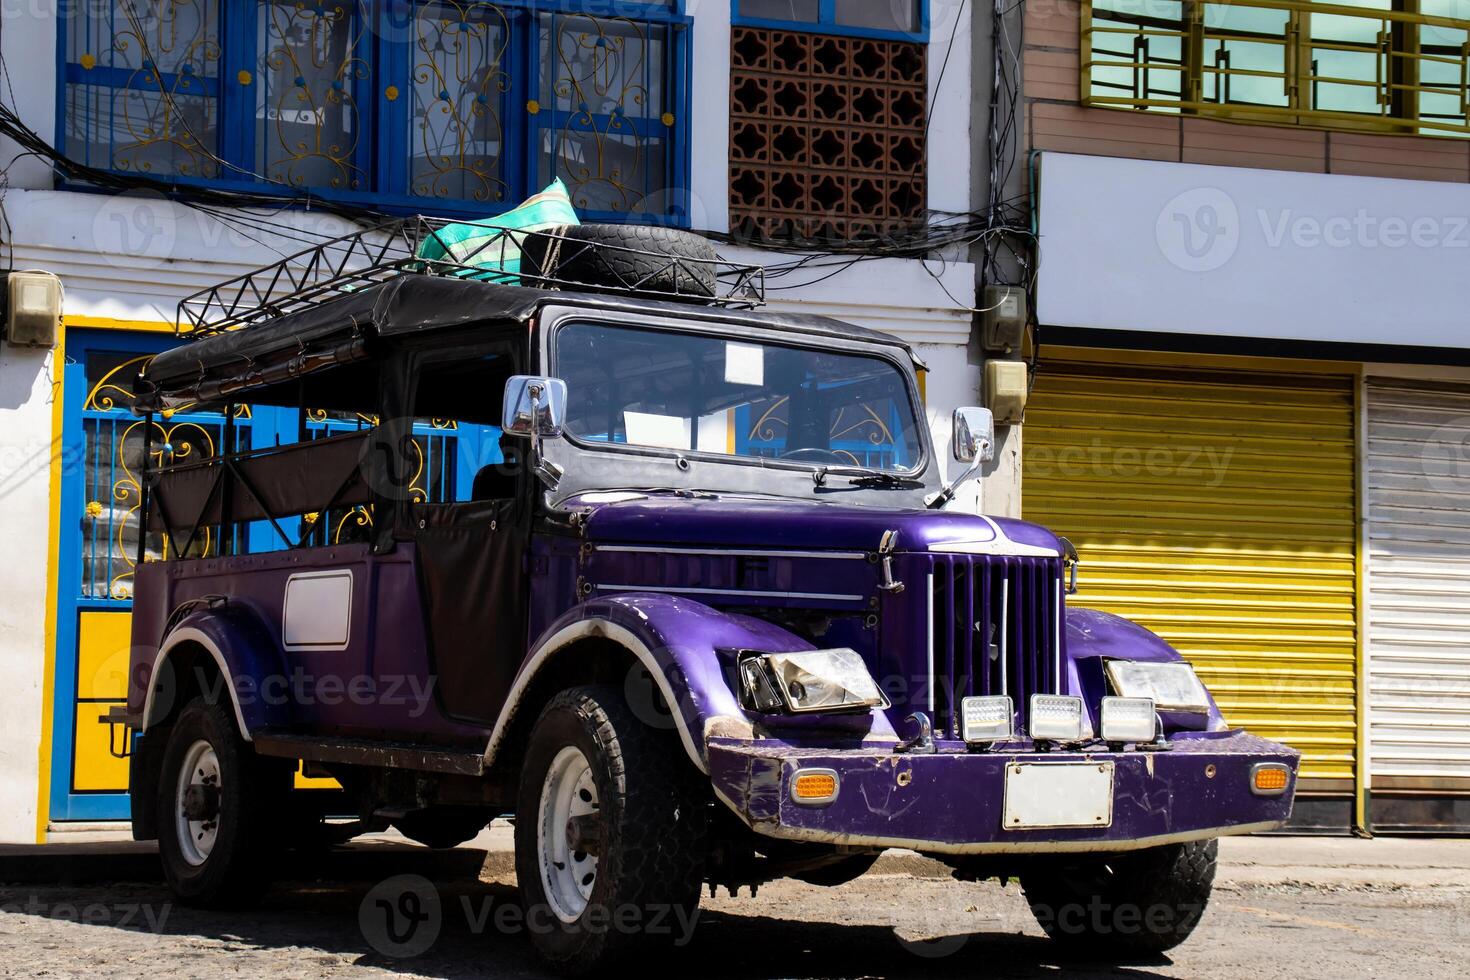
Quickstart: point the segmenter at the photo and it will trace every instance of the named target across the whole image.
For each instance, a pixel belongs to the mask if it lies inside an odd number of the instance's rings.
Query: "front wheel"
[[[1216,869],[1218,842],[1212,840],[1165,846],[1040,869],[1021,875],[1021,884],[1034,915],[1049,937],[1090,953],[1108,955],[1152,955],[1171,949],[1187,939],[1199,922],[1209,898]]]
[[[233,717],[221,706],[198,698],[186,705],[173,726],[166,743],[158,788],[159,850],[167,884],[181,902],[206,907],[243,904],[257,896],[267,883],[274,824],[289,791],[290,769],[256,756],[236,731]]]
[[[691,766],[672,733],[654,731],[635,717],[616,687],[582,687],[560,692],[546,707],[532,731],[522,773],[516,820],[516,865],[529,931],[541,955],[562,972],[581,974],[642,943],[687,940],[694,925],[703,873],[707,811]]]

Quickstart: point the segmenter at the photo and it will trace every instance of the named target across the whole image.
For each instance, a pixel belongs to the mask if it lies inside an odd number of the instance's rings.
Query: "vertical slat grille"
[[[1044,558],[976,556],[934,556],[932,593],[934,659],[933,698],[937,731],[959,737],[959,702],[963,697],[1009,694],[1015,705],[1023,724],[1030,694],[1057,691],[1056,613],[1060,590],[1060,561]]]

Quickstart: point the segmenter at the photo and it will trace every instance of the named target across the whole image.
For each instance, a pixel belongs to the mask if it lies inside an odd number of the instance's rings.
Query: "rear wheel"
[[[684,938],[693,927],[703,874],[707,809],[690,765],[670,733],[653,731],[635,717],[616,687],[584,687],[561,692],[547,705],[532,731],[522,773],[516,819],[516,864],[529,930],[540,953],[562,972],[585,973],[634,947]]]
[[[238,734],[233,719],[223,707],[198,698],[184,707],[172,729],[165,749],[158,787],[159,849],[166,880],[177,899],[187,904],[210,906],[243,904],[258,896],[269,881],[270,854],[276,815],[282,812],[289,787],[290,768],[256,756]]]
[[[1182,943],[1199,923],[1209,898],[1216,869],[1218,841],[1212,840],[1167,846],[1052,867],[1021,875],[1021,884],[1036,919],[1050,937],[1089,953],[1109,955],[1145,955],[1161,953]]]

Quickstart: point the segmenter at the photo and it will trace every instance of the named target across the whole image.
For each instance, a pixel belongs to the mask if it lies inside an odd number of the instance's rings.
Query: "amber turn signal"
[[[795,802],[807,805],[816,805],[829,803],[836,799],[839,785],[837,773],[830,769],[804,769],[796,773],[791,784],[792,797]]]
[[[1285,765],[1265,763],[1256,765],[1252,771],[1252,791],[1258,795],[1278,795],[1287,789],[1290,779],[1290,771]]]

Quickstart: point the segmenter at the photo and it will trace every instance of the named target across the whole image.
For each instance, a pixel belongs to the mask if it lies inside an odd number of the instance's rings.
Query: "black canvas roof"
[[[451,277],[407,274],[316,306],[248,327],[224,332],[155,355],[139,379],[136,393],[144,404],[155,405],[169,399],[190,398],[202,382],[240,375],[258,363],[351,341],[358,337],[397,337],[455,328],[502,325],[507,330],[520,329],[543,305],[562,305],[676,316],[693,320],[752,326],[836,339],[855,339],[900,346],[907,350],[909,345],[896,337],[827,317],[767,311],[751,311],[597,294],[519,287]]]

